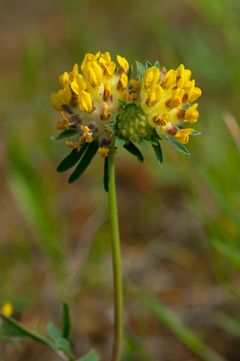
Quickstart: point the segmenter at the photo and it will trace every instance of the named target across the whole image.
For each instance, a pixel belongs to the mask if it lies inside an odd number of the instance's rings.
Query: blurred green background
[[[60,323],[61,301],[66,300],[71,307],[73,318],[73,340],[76,352],[81,355],[91,347],[98,349],[104,360],[109,359],[111,345],[113,304],[111,267],[110,236],[107,214],[107,198],[102,185],[102,160],[98,157],[80,180],[71,186],[67,184],[67,176],[56,173],[56,167],[66,153],[64,144],[51,140],[59,115],[50,107],[49,94],[58,89],[58,75],[71,69],[73,64],[81,61],[85,52],[107,51],[127,57],[129,62],[158,60],[167,68],[177,67],[181,63],[192,70],[198,86],[202,88],[204,94],[200,99],[200,118],[197,128],[203,132],[201,137],[193,138],[189,147],[192,157],[188,158],[163,144],[165,162],[161,168],[157,165],[153,155],[145,150],[145,165],[139,164],[122,150],[117,153],[117,179],[124,273],[126,339],[123,361],[198,361],[240,360],[239,342],[240,332],[240,198],[239,177],[240,143],[239,117],[240,63],[240,0],[124,0],[117,2],[106,0],[52,0],[32,1],[0,0],[1,81],[0,94],[0,161],[1,180],[0,239],[0,304],[8,300],[13,302],[17,318],[32,328],[44,330],[50,319]],[[54,354],[26,341],[19,350],[1,343],[0,361],[43,360],[55,361]],[[153,300],[146,297],[150,293],[156,296]]]

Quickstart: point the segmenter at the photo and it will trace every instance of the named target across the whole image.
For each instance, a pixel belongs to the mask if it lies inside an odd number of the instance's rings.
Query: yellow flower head
[[[97,151],[102,157],[106,158],[116,138],[117,144],[124,145],[126,149],[132,148],[131,142],[137,142],[150,141],[154,148],[160,147],[159,141],[166,140],[178,149],[185,152],[184,144],[188,143],[190,135],[199,134],[194,129],[185,127],[186,123],[196,123],[199,117],[197,100],[201,94],[201,89],[195,85],[195,80],[191,78],[192,74],[190,70],[185,68],[183,64],[175,69],[166,70],[157,62],[153,65],[148,62],[144,65],[136,61],[136,67],[130,66],[126,58],[117,55],[115,62],[109,52],[100,52],[94,53],[86,53],[80,66],[76,63],[70,72],[64,72],[59,78],[61,89],[51,95],[52,106],[60,113],[62,119],[57,124],[57,130],[62,130],[59,139],[71,137],[65,141],[67,146],[73,149],[74,160],[84,158],[84,164],[88,164]],[[81,172],[81,166],[72,174],[69,180],[71,183]],[[65,170],[65,163],[59,166],[60,171]],[[74,156],[75,152],[79,152],[78,156]]]
[[[13,314],[13,307],[11,303],[9,302],[7,302],[2,306],[1,311],[2,315],[3,315],[7,317],[11,317]]]

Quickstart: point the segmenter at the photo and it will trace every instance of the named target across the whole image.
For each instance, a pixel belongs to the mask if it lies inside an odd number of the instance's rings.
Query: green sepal
[[[71,331],[71,323],[69,307],[66,303],[63,303],[62,310],[62,337],[68,339],[69,339]]]
[[[163,160],[163,155],[161,146],[159,142],[155,143],[152,143],[152,146],[157,159],[160,164],[162,164]]]
[[[140,78],[143,78],[145,74],[146,70],[146,67],[140,62],[136,61],[137,73],[138,76],[140,76]]]
[[[98,142],[96,141],[92,141],[94,142],[89,143],[88,147],[82,157],[79,163],[69,178],[69,183],[72,183],[78,179],[83,173],[89,165],[90,164],[98,149]]]
[[[124,146],[125,142],[126,144],[126,139],[122,138],[124,137],[118,136],[120,137],[116,137],[115,144],[116,147],[119,147]]]
[[[190,132],[190,136],[198,136],[202,134],[202,132],[197,130],[194,130],[191,134]]]
[[[159,62],[160,61],[155,61],[154,66],[158,68],[159,70],[161,67],[161,66]]]
[[[178,151],[186,155],[190,156],[190,153],[186,147],[182,144],[177,141],[173,136],[169,135],[165,135],[165,137],[170,144]]]
[[[119,100],[118,103],[120,109],[124,109],[125,108],[127,104],[126,101],[122,100]]]
[[[127,73],[128,79],[131,79],[133,74],[133,65],[132,63],[129,67],[129,69]]]
[[[108,161],[109,163],[108,157],[105,157],[104,162],[104,169],[103,182],[105,191],[108,192],[109,188],[109,165]]]
[[[72,129],[65,129],[67,130],[63,130],[57,137],[55,137],[56,140],[65,139],[76,135],[82,132],[80,130]]]
[[[80,150],[80,151],[73,149],[67,157],[62,160],[62,161],[57,168],[57,171],[60,172],[64,172],[66,171],[75,165],[80,159],[90,144],[86,143],[84,144],[83,144]]]
[[[79,358],[77,361],[100,361],[100,359],[98,353],[94,350],[89,351],[86,355],[85,355]]]
[[[113,123],[106,125],[105,128],[110,131],[113,132],[116,130],[116,124],[114,123]],[[117,118],[117,115],[116,116]]]
[[[146,67],[145,65],[146,69],[147,69],[151,67],[152,67],[152,63],[148,61],[146,61]]]
[[[135,144],[130,141],[124,144],[124,148],[133,155],[137,157],[140,162],[143,162],[144,160],[143,154],[141,152]]]

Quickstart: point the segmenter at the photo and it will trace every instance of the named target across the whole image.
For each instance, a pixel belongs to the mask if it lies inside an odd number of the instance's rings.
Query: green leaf
[[[130,141],[126,143],[125,142],[124,148],[132,154],[137,157],[140,162],[143,162],[144,160],[144,158],[140,150],[139,150],[135,144]]]
[[[28,329],[12,318],[1,315],[1,317],[4,321],[4,322],[0,329],[9,333],[9,336],[14,337],[29,338],[46,346],[52,349],[53,349],[53,344],[48,340],[46,338],[39,334],[34,331]],[[4,335],[7,336],[7,334]]]
[[[53,341],[57,341],[58,339],[62,337],[61,333],[59,329],[55,324],[51,323],[49,323],[48,326],[48,334],[51,338]]]
[[[61,139],[65,139],[71,137],[80,133],[80,131],[75,129],[65,129],[67,130],[63,130],[55,139],[59,140]]]
[[[72,183],[78,179],[83,173],[91,162],[96,153],[98,149],[98,142],[94,141],[95,142],[89,143],[88,147],[79,163],[69,178],[69,183]]]
[[[108,157],[105,157],[104,162],[104,176],[103,178],[104,188],[107,193],[109,189],[109,170]]]
[[[160,69],[161,65],[160,65],[159,61],[155,61],[154,66]]]
[[[146,69],[150,68],[151,66],[152,68],[152,63],[148,61],[146,61]]]
[[[85,355],[79,358],[77,361],[100,361],[100,357],[99,356],[95,350],[92,350],[90,351]]]
[[[57,171],[60,172],[64,172],[74,166],[80,159],[90,144],[86,143],[84,144],[83,144],[79,152],[75,149],[73,149],[67,157],[61,162],[57,168]]]
[[[71,322],[70,317],[69,306],[65,303],[63,303],[63,321],[62,319],[63,325],[63,329],[62,336],[67,339],[69,338],[71,330]]]
[[[58,349],[61,350],[67,354],[71,353],[71,345],[70,341],[64,338],[59,338],[56,342],[54,346]]]
[[[136,60],[137,74],[142,78],[143,78],[145,74],[146,70],[145,66],[141,63],[137,61]]]
[[[162,164],[163,160],[163,155],[160,143],[158,141],[157,144],[154,144],[153,142],[152,146],[155,153],[156,157],[160,164]]]
[[[182,144],[177,141],[174,137],[169,135],[165,135],[165,137],[172,146],[178,151],[186,155],[190,155],[190,153],[186,147]]]

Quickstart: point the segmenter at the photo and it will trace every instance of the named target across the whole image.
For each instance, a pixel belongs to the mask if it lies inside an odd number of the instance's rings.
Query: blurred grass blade
[[[221,255],[225,256],[232,265],[239,271],[240,271],[240,251],[239,247],[237,247],[229,243],[224,243],[227,241],[215,238],[211,238],[212,243],[215,248]]]
[[[133,155],[136,156],[139,161],[142,162],[144,161],[144,158],[141,152],[137,147],[138,146],[134,146],[136,145],[130,141],[124,144],[124,148]]]
[[[84,153],[88,147],[89,144],[85,143],[81,148],[80,151],[73,149],[67,157],[62,160],[62,161],[57,168],[57,171],[60,172],[64,172],[74,166],[81,158]]]
[[[189,349],[204,361],[227,361],[217,354],[210,348],[201,341],[196,334],[183,325],[180,320],[177,316],[172,310],[159,300],[153,296],[147,295],[142,295],[142,301],[146,308],[150,310],[159,321],[160,321],[178,337]]]
[[[76,168],[69,178],[69,183],[72,183],[78,179],[83,173],[91,162],[96,153],[98,149],[98,142],[94,141],[91,143],[89,143],[88,147],[83,155],[83,156]]]
[[[60,230],[53,217],[48,199],[48,195],[39,174],[34,169],[31,165],[22,144],[17,137],[8,144],[8,154],[10,170],[10,176],[9,181],[11,189],[18,203],[34,232],[39,238],[42,247],[52,263],[55,272],[62,276],[64,272],[63,253],[59,239]]]
[[[235,337],[240,338],[240,320],[224,314],[219,314],[216,319],[216,322],[218,326],[222,329]]]
[[[71,324],[70,315],[69,306],[65,303],[63,303],[63,322],[63,328],[62,337],[69,339],[71,330]]]
[[[129,332],[125,332],[125,339],[126,343],[125,352],[123,356],[123,361],[126,360],[130,360],[135,359],[136,356],[139,361],[157,361],[146,349],[143,340],[132,333],[128,331]]]

